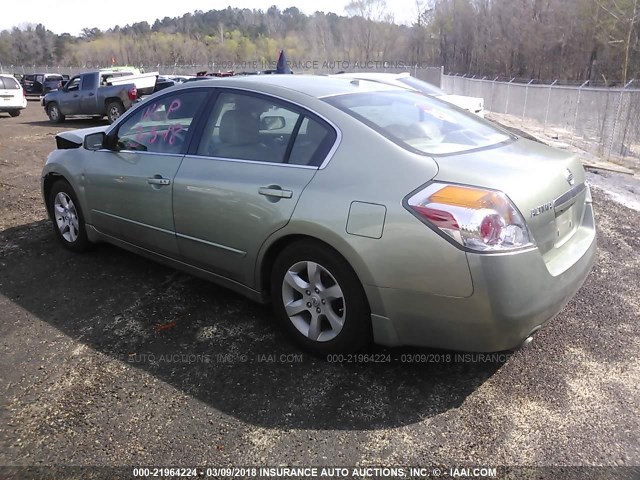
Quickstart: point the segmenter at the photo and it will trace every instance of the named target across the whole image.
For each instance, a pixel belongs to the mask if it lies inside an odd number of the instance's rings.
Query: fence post
[[[626,113],[626,119],[624,125],[624,129],[622,135],[620,154],[623,159],[627,156],[627,150],[625,144],[631,120],[632,110],[632,101],[633,97],[631,92],[629,92],[629,100],[627,104]],[[629,87],[631,83],[635,81],[635,79],[633,79],[625,85],[625,88]],[[632,138],[629,142],[633,142]],[[625,116],[624,112],[622,116]]]
[[[586,86],[589,82],[589,80],[586,80],[578,89],[578,96],[577,100],[575,113],[573,126],[571,135],[570,144],[571,145],[573,145],[573,141],[574,139],[577,122],[578,114],[582,88]]]
[[[509,96],[510,91],[510,87],[511,83],[515,80],[516,77],[514,77],[508,82],[507,89],[507,97],[505,107],[505,114],[508,114]]]
[[[548,94],[548,99],[546,108],[544,125],[543,130],[543,135],[545,135],[547,126],[549,110],[550,108],[550,102],[551,92],[553,87],[557,82],[559,80],[555,80],[549,85]]]
[[[495,88],[496,82],[499,77],[497,75],[492,82],[491,99],[491,104],[490,111],[495,112],[494,108],[493,110],[493,105],[495,92]]]
[[[527,84],[525,88],[525,97],[523,109],[522,118],[522,125],[524,125],[524,122],[526,111],[528,96],[528,92],[529,86],[534,80],[535,79],[531,79]]]
[[[613,128],[610,145],[607,159],[609,160],[611,157],[611,155],[615,138],[616,129],[620,112],[622,105],[623,97],[625,90],[635,79],[631,79],[627,84],[623,86],[620,93],[620,97]]]

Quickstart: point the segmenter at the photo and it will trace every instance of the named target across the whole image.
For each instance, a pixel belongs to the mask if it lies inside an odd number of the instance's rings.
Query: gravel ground
[[[37,102],[32,102],[18,119],[0,113],[0,465],[435,465],[546,465],[639,466],[640,457],[640,213],[610,200],[600,189],[594,189],[600,253],[592,273],[571,303],[539,332],[531,345],[514,353],[490,358],[456,357],[456,353],[421,349],[372,349],[398,358],[419,353],[426,362],[330,363],[299,352],[273,324],[270,311],[231,292],[109,246],[100,246],[87,255],[75,255],[60,248],[45,217],[39,191],[39,173],[57,131],[96,124],[90,121],[69,122],[61,128],[49,125]]]

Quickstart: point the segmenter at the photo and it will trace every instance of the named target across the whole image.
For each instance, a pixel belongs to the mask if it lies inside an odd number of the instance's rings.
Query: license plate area
[[[577,209],[575,205],[573,205],[559,215],[556,219],[556,228],[557,232],[555,246],[558,247],[560,246],[570,239],[573,234],[576,230],[578,225],[578,221],[576,217],[576,213]]]
[[[559,197],[554,202],[554,210],[556,217],[556,232],[555,247],[559,247],[569,240],[578,228],[583,210],[584,197],[586,188],[583,183],[574,187]]]

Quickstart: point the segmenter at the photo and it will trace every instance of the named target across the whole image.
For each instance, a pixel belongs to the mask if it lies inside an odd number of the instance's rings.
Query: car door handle
[[[284,190],[278,186],[271,186],[267,187],[259,187],[259,194],[266,196],[280,198],[292,198],[293,192],[289,190]]]
[[[154,177],[151,177],[147,179],[148,183],[154,185],[168,185],[172,184],[170,179]]]
[[[76,98],[80,95],[77,94],[74,94],[73,97]]]
[[[96,94],[92,93],[94,92],[90,93],[87,95],[91,97],[95,95]]]

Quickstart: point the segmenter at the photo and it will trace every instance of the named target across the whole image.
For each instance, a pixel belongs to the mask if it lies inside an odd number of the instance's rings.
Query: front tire
[[[289,246],[279,255],[274,264],[271,280],[271,296],[276,316],[295,341],[305,349],[315,354],[325,355],[330,353],[358,351],[370,343],[372,338],[369,306],[360,281],[355,273],[337,253],[320,243],[313,241],[300,241]]]
[[[11,117],[18,117],[20,115],[21,111],[19,110],[12,110],[8,112]]]
[[[107,111],[107,119],[110,124],[114,123],[125,111],[123,104],[119,101],[111,101],[106,105]]]
[[[47,106],[47,113],[49,118],[52,123],[58,124],[64,121],[65,117],[60,111],[59,107],[57,103],[49,103]]]
[[[75,193],[69,184],[63,180],[57,180],[52,186],[48,201],[50,217],[52,219],[53,227],[57,237],[65,248],[78,253],[83,252],[89,249],[91,245],[87,236],[84,217]]]

